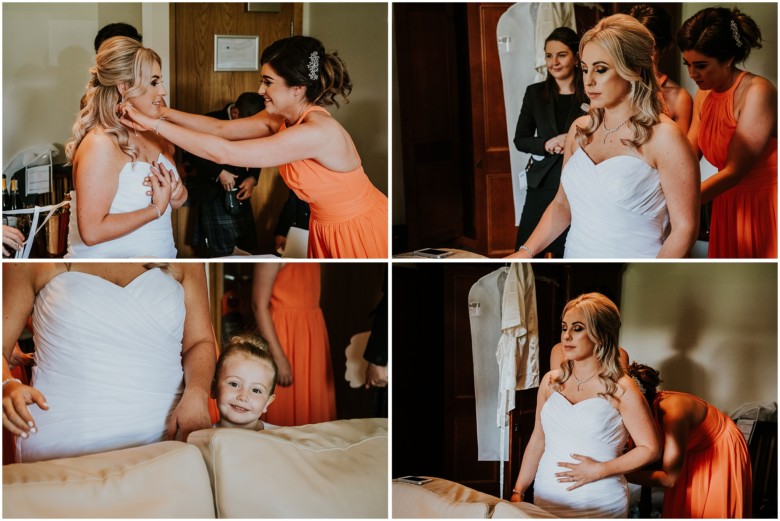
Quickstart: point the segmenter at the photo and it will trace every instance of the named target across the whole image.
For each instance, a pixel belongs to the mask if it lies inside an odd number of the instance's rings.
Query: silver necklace
[[[606,134],[605,134],[603,143],[606,143],[606,140],[609,135],[614,133],[618,131],[621,127],[627,123],[630,118],[627,118],[621,123],[616,127],[614,129],[610,129],[606,126],[605,119],[602,121],[602,125]]]
[[[577,391],[580,391],[582,386],[583,385],[593,378],[597,373],[595,372],[590,376],[584,380],[580,380],[572,370],[572,374],[577,382]]]

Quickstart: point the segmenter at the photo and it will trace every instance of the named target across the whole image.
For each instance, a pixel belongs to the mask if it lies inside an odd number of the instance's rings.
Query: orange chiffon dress
[[[712,258],[778,258],[777,227],[778,204],[777,199],[777,137],[772,137],[753,167],[738,184],[713,199],[708,256]],[[700,114],[701,124],[698,140],[699,147],[706,159],[719,170],[725,168],[728,149],[736,129],[736,123],[733,112],[735,90],[747,72],[743,71],[729,90],[724,92],[711,91],[704,100]]]
[[[687,443],[683,465],[674,487],[665,489],[662,518],[738,518],[751,517],[752,491],[752,472],[748,448],[742,433],[731,419],[712,405],[707,404],[707,415],[702,423],[691,432]],[[654,402],[654,412],[657,424],[659,412],[658,407],[660,399],[671,394],[686,394],[660,390]]]
[[[335,390],[328,335],[322,311],[319,306],[320,292],[320,265],[311,263],[290,263],[280,269],[273,287],[270,302],[270,311],[277,337],[292,367],[293,383],[290,387],[277,386],[275,390],[276,400],[269,406],[264,420],[274,425],[291,426],[336,420]]]
[[[361,164],[352,172],[337,172],[328,169],[312,159],[306,159],[279,166],[280,176],[299,198],[309,203],[311,212],[309,228],[308,258],[388,258],[388,198],[376,188],[367,177]],[[314,106],[304,111],[296,124],[313,110],[330,115],[326,109]],[[284,131],[287,127],[283,125],[279,131]]]

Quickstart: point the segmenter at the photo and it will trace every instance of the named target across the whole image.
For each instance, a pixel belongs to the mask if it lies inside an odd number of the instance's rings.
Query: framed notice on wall
[[[214,71],[255,71],[259,70],[259,36],[215,35],[214,52]]]

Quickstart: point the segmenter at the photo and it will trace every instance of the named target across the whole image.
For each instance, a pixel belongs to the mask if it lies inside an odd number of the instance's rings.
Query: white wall
[[[700,396],[728,414],[744,402],[777,400],[778,329],[777,324],[777,263],[710,263],[645,263],[629,265],[623,279],[621,344],[629,353],[631,360],[649,365],[659,370],[664,381],[660,388],[689,392]]]
[[[318,2],[305,4],[304,17],[304,34],[317,38],[322,41],[327,53],[336,50],[347,66],[353,85],[349,104],[341,104],[341,109],[329,108],[334,117],[348,130],[361,156],[366,173],[376,187],[388,195],[388,156],[389,152],[388,129],[388,36],[389,4],[384,2],[374,3],[339,3]]]

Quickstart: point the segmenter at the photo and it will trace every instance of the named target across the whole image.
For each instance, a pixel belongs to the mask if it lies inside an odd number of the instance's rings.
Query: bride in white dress
[[[570,225],[564,252],[566,258],[682,258],[688,256],[698,233],[699,199],[699,171],[697,162],[682,131],[663,111],[660,90],[653,68],[652,55],[654,41],[650,32],[634,18],[618,14],[603,19],[581,38],[580,55],[586,92],[591,101],[589,114],[574,121],[567,136],[561,182],[558,192],[529,239],[512,257],[527,258],[542,250]]]
[[[121,101],[132,99],[135,107],[157,118],[166,92],[161,75],[161,60],[157,54],[131,38],[115,37],[107,40],[100,46],[86,91],[86,103],[73,127],[73,137],[66,146],[67,159],[72,162],[75,190],[71,194],[71,214],[67,258],[130,258],[147,257],[173,259],[178,254],[174,244],[170,212],[180,206],[187,200],[187,190],[181,182],[172,160],[175,147],[152,130],[143,132],[127,128],[120,123],[116,108]]]
[[[200,264],[166,265],[121,264],[7,263],[3,265],[3,425],[15,436],[16,462],[28,462],[80,455],[149,444],[166,439],[184,439],[192,431],[209,427],[208,394],[214,370],[216,348],[210,323],[204,266]],[[31,313],[36,353],[30,387],[12,378],[8,365],[12,349]]]
[[[561,338],[566,362],[561,369],[551,371],[544,376],[538,391],[535,427],[522,459],[521,468],[513,490],[512,501],[523,501],[526,492],[533,482],[534,504],[559,517],[594,518],[627,518],[629,503],[628,485],[623,475],[656,460],[660,454],[660,443],[649,409],[634,381],[626,375],[620,365],[617,341],[620,324],[619,311],[609,299],[599,293],[588,293],[571,301],[564,307]],[[629,434],[635,447],[624,453]]]

